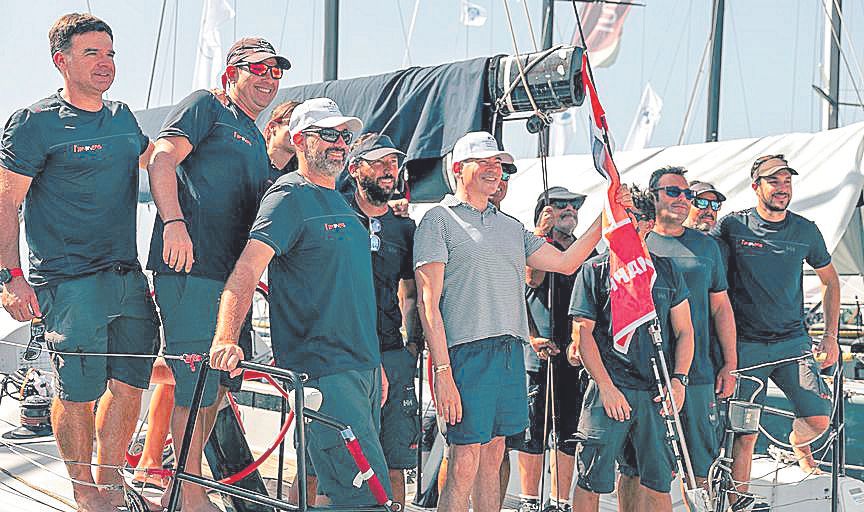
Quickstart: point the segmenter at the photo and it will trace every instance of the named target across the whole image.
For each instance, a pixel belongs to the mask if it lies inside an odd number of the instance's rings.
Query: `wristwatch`
[[[0,284],[4,285],[8,283],[15,277],[20,277],[24,275],[22,268],[0,268]]]
[[[679,380],[684,387],[687,387],[689,384],[689,377],[687,374],[679,373],[676,373],[672,374],[671,378]]]

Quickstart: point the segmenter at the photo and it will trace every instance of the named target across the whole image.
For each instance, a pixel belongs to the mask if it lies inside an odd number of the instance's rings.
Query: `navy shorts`
[[[462,403],[462,421],[453,425],[448,425],[446,437],[450,445],[485,444],[497,437],[508,436],[524,431],[528,425],[528,411],[523,350],[523,341],[513,336],[506,335],[483,339],[454,346],[449,349],[452,372]]]

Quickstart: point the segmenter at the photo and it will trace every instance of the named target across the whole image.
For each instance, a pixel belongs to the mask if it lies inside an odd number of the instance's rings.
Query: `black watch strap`
[[[687,374],[679,373],[676,373],[672,374],[671,378],[678,379],[685,387],[688,386],[689,382],[689,377]]]

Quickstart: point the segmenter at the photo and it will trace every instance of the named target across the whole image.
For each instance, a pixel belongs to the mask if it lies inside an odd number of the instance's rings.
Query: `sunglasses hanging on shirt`
[[[370,217],[369,220],[370,242],[370,248],[371,252],[379,252],[381,245],[381,239],[378,235],[381,231],[382,227],[381,223],[379,219],[374,217]]]

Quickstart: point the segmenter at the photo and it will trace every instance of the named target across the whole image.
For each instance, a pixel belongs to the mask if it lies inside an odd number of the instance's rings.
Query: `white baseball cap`
[[[469,132],[458,140],[455,145],[453,151],[453,163],[460,162],[469,159],[480,159],[494,157],[500,157],[502,163],[512,164],[514,160],[511,154],[500,149],[496,140],[490,133],[481,131],[479,132]]]
[[[300,104],[293,110],[289,123],[289,132],[292,137],[304,130],[311,127],[332,128],[347,123],[350,130],[356,133],[361,131],[363,127],[362,121],[356,117],[344,116],[336,103],[332,99],[321,97],[307,100]]]

